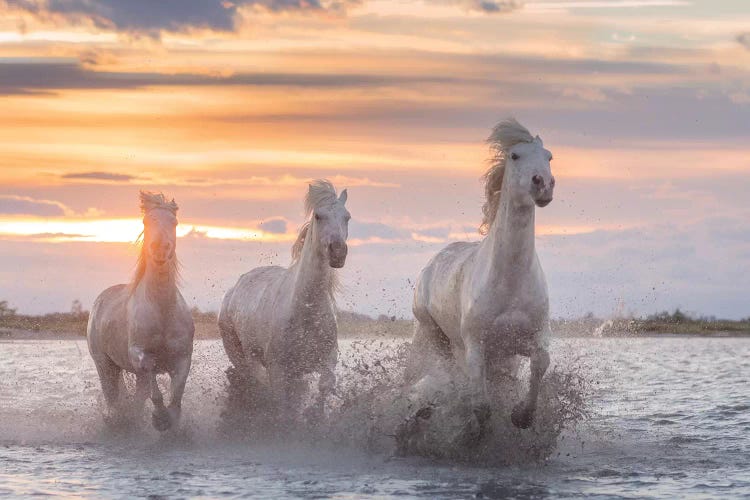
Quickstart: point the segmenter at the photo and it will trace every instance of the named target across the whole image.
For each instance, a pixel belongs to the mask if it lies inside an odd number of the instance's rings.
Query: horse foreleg
[[[486,362],[484,346],[480,341],[469,341],[466,346],[465,360],[467,373],[475,401],[475,404],[486,404],[487,398],[486,373]]]
[[[274,398],[279,412],[280,422],[282,427],[298,418],[301,407],[302,397],[304,395],[305,381],[302,379],[286,372],[283,368],[271,366],[270,371],[270,380]]]
[[[336,379],[335,370],[338,358],[338,353],[334,350],[329,358],[327,363],[320,372],[320,377],[318,383],[318,393],[317,405],[319,413],[322,416],[324,412],[326,399],[335,392]]]
[[[132,412],[133,416],[139,420],[142,418],[146,399],[148,399],[150,391],[150,381],[147,376],[138,374],[136,377],[136,385],[133,400],[134,402]]]
[[[183,397],[187,378],[191,364],[191,357],[187,356],[176,362],[174,369],[170,371],[170,383],[172,395],[170,403],[167,410],[170,418],[170,427],[176,425],[179,420],[181,412],[181,401]]]
[[[142,391],[145,393],[150,392],[150,396],[154,409],[152,416],[153,427],[162,432],[170,427],[170,417],[164,405],[163,396],[158,386],[156,374],[156,364],[153,355],[146,353],[139,345],[134,345],[129,348],[129,356],[132,364],[136,370],[137,376],[137,384],[142,378]]]
[[[530,369],[531,373],[529,390],[526,399],[513,408],[511,415],[512,423],[517,427],[524,429],[530,427],[533,421],[541,385],[542,379],[550,363],[550,358],[547,349],[543,347],[537,347],[532,353],[530,357]]]
[[[145,375],[148,377],[150,385],[151,399],[154,409],[152,416],[153,427],[160,431],[166,431],[171,425],[170,415],[165,406],[163,396],[157,382],[156,372],[152,370]]]

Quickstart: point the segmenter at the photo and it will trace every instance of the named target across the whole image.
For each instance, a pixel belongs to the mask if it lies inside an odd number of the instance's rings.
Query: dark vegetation
[[[89,311],[84,310],[80,301],[74,300],[70,312],[49,313],[42,315],[32,315],[18,314],[16,309],[10,307],[7,301],[0,301],[0,337],[12,335],[16,332],[35,332],[50,335],[85,336],[88,319]],[[366,315],[347,311],[341,311],[338,318],[339,324],[339,333],[341,337],[364,336],[381,336],[386,335],[408,337],[412,332],[412,324],[410,320],[399,319],[382,315],[376,319]],[[196,331],[196,338],[217,338],[219,334],[217,324],[217,312],[204,312],[195,307],[192,310]]]
[[[702,335],[730,335],[739,336],[750,335],[750,317],[739,320],[718,319],[714,316],[694,316],[677,308],[672,312],[664,311],[644,317],[617,317],[609,319],[596,318],[591,312],[582,318],[571,320],[554,320],[552,326],[553,332],[565,336],[582,336],[592,335],[611,336],[677,334]]]

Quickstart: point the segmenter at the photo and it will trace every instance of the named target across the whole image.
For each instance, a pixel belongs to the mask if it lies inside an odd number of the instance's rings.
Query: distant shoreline
[[[18,329],[4,328],[0,328],[0,343],[7,341],[32,340],[85,340],[85,336],[78,335],[74,333],[57,332],[49,331],[35,331]]]
[[[724,331],[704,331],[699,333],[693,332],[678,333],[674,332],[610,333],[603,335],[595,335],[591,333],[583,333],[573,334],[569,333],[553,334],[553,338],[563,339],[568,338],[581,338],[598,340],[615,339],[664,338],[750,338],[750,332]],[[73,340],[86,340],[85,335],[68,332],[58,332],[46,330],[29,330],[9,328],[0,328],[0,342],[54,340],[66,341]],[[401,332],[390,330],[389,326],[381,323],[378,328],[370,328],[357,331],[348,331],[340,332],[339,338],[344,339],[369,338],[386,337],[410,339],[411,335],[405,335]],[[196,335],[196,340],[215,340],[219,339],[218,335]]]
[[[616,318],[604,320],[590,314],[582,318],[569,320],[555,319],[550,322],[554,338],[605,338],[609,337],[624,338],[666,337],[737,338],[750,337],[750,318],[742,320],[724,320],[712,318],[693,318],[677,309],[672,313],[665,312],[644,318]],[[54,313],[37,316],[14,314],[0,315],[0,340],[48,340],[85,338],[88,312],[81,311],[73,313]],[[377,318],[349,311],[340,311],[338,316],[339,338],[384,337],[411,338],[414,328],[413,320],[382,315]],[[193,318],[196,330],[195,339],[219,339],[216,312],[203,312],[193,309]]]

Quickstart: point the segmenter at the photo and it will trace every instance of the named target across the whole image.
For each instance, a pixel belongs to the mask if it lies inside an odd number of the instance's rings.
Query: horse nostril
[[[538,175],[534,175],[532,178],[532,182],[537,186],[541,185],[543,181],[542,177]]]
[[[555,185],[555,178],[556,177],[552,176],[550,182],[550,187],[554,187]]]

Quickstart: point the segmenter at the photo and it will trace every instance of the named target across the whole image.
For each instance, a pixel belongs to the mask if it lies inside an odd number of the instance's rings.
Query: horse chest
[[[500,353],[527,354],[530,348],[534,345],[536,337],[544,328],[546,319],[548,315],[548,303],[545,297],[539,294],[530,293],[526,290],[515,290],[522,293],[484,294],[478,298],[466,312],[462,324],[462,336],[480,340],[488,351],[496,351]]]
[[[171,310],[164,311],[151,307],[141,307],[131,317],[129,335],[131,343],[139,345],[148,351],[157,352],[176,350],[180,348],[180,323]]]
[[[327,314],[321,313],[300,315],[292,318],[281,331],[270,340],[268,351],[266,355],[266,363],[273,363],[283,360],[285,365],[293,367],[298,373],[305,373],[317,371],[330,359],[331,353],[337,349],[337,327],[335,317],[332,312]]]

